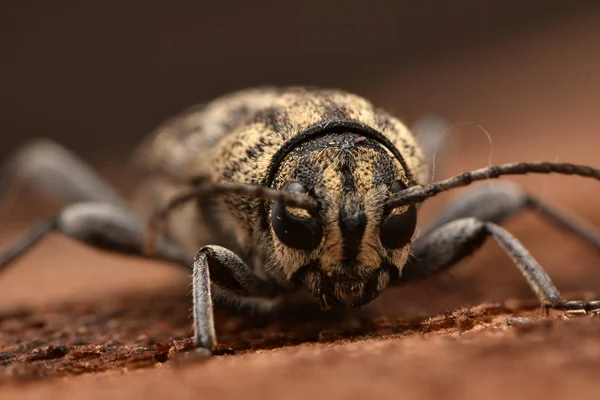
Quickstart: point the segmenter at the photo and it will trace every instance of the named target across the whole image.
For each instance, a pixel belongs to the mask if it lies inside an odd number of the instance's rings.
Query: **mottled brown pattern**
[[[380,242],[378,228],[382,218],[382,204],[388,194],[389,184],[397,178],[409,186],[411,175],[419,185],[428,181],[428,173],[422,153],[410,131],[400,122],[361,97],[341,91],[295,87],[282,89],[270,88],[246,90],[222,97],[202,107],[195,107],[161,126],[137,152],[136,165],[143,171],[153,171],[174,180],[189,180],[202,176],[214,181],[256,184],[264,184],[272,168],[274,172],[272,186],[280,189],[286,182],[299,180],[309,187],[309,193],[322,202],[321,218],[324,228],[324,238],[318,247],[310,252],[290,248],[279,242],[265,218],[270,209],[257,200],[236,196],[224,196],[217,208],[227,229],[234,232],[242,254],[258,272],[286,283],[303,266],[314,262],[333,281],[349,272],[344,260],[344,238],[340,229],[340,208],[363,207],[366,217],[366,226],[360,235],[352,276],[365,279],[385,262],[401,268],[408,257],[408,247],[392,251],[384,249]],[[349,132],[334,133],[330,142],[318,143],[316,137],[291,149],[277,164],[273,165],[274,154],[290,139],[312,127],[336,121],[346,121],[368,126],[385,135],[401,153],[403,160],[397,160],[390,150],[376,140]],[[190,205],[170,224],[171,234],[192,251],[215,239],[205,234],[210,230],[202,227],[203,218],[196,205]],[[166,202],[169,197],[154,176],[150,177],[147,185],[154,194],[155,207]],[[296,216],[309,217],[305,210],[292,209],[288,211]],[[384,287],[388,281],[380,277],[378,286]],[[392,214],[404,212],[403,208],[392,210]]]

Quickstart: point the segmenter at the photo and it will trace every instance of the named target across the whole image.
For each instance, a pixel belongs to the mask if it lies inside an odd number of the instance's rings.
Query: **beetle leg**
[[[91,201],[118,205],[123,207],[127,207],[126,203],[116,191],[108,184],[88,165],[67,149],[53,142],[41,139],[32,142],[15,152],[0,168],[0,199],[5,199],[11,190],[16,190],[21,184],[30,184],[36,189],[46,194],[53,196],[66,203],[87,202]]]
[[[453,203],[444,209],[430,225],[424,235],[454,220],[462,218],[473,217],[483,221],[499,224],[527,209],[535,210],[544,218],[558,227],[574,234],[600,251],[600,232],[594,227],[582,220],[550,206],[528,194],[516,184],[506,181],[500,181],[490,185],[478,186],[462,195]]]
[[[277,302],[274,298],[282,292],[275,284],[258,276],[233,252],[223,247],[211,245],[200,248],[193,265],[193,304],[194,344],[199,352],[212,352],[217,344],[214,325],[213,306],[213,299],[222,301],[241,309],[245,309],[262,314],[267,314],[273,310]]]
[[[449,206],[435,219],[427,230],[415,243],[412,256],[403,271],[399,283],[427,277],[448,269],[480,247],[488,236],[493,237],[507,252],[514,260],[543,304],[557,309],[567,307],[588,309],[600,307],[598,302],[587,303],[575,302],[563,302],[556,288],[542,268],[517,239],[498,225],[526,209],[533,209],[558,226],[573,233],[600,250],[600,236],[594,228],[583,222],[554,209],[524,192],[519,186],[510,182],[499,182],[491,186],[477,187],[469,191]]]
[[[398,282],[401,283],[428,277],[451,267],[461,260],[471,254],[483,244],[486,238],[491,237],[500,245],[513,260],[544,307],[564,310],[569,309],[583,309],[587,311],[600,308],[600,301],[586,302],[577,301],[571,302],[563,301],[559,292],[550,278],[541,266],[517,239],[500,226],[492,222],[485,222],[475,218],[463,218],[448,223],[436,229],[427,236],[415,244],[411,258],[405,267]]]
[[[142,246],[145,232],[143,224],[129,212],[115,205],[100,203],[78,203],[67,206],[57,216],[50,218],[36,226],[9,246],[0,256],[0,271],[31,248],[49,233],[56,232],[68,237],[95,247],[127,254],[143,255]],[[186,252],[182,250],[164,238],[159,239],[155,258],[170,261],[188,267],[192,264],[192,257]]]

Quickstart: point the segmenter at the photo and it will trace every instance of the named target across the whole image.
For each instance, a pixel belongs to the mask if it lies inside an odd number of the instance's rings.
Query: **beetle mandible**
[[[359,96],[342,91],[300,87],[251,89],[228,94],[205,105],[196,106],[165,122],[138,148],[133,162],[142,177],[132,206],[86,164],[61,146],[47,141],[36,141],[12,154],[2,171],[13,180],[25,180],[42,190],[58,196],[68,204],[62,211],[37,225],[5,250],[0,259],[0,271],[52,231],[96,247],[170,261],[192,268],[194,344],[199,351],[210,353],[217,344],[213,318],[213,302],[268,313],[292,294],[303,292],[315,298],[323,307],[359,307],[370,302],[390,286],[425,278],[451,267],[477,249],[489,237],[498,242],[516,264],[545,308],[594,310],[600,308],[600,302],[564,301],[548,275],[517,239],[499,225],[527,207],[600,249],[600,235],[592,228],[563,214],[511,183],[476,187],[454,201],[415,239],[418,205],[440,192],[505,175],[533,173],[561,173],[600,179],[600,171],[586,166],[562,163],[516,163],[485,168],[430,184],[430,167],[432,140],[419,141],[403,123]]]

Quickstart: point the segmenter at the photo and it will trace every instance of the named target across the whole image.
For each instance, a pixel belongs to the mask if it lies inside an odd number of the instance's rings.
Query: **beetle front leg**
[[[600,250],[600,235],[595,228],[584,222],[551,207],[530,195],[517,185],[510,182],[497,182],[493,185],[477,187],[468,191],[440,213],[427,230],[415,242],[411,258],[405,267],[398,283],[424,278],[450,268],[480,247],[487,237],[493,237],[513,259],[544,306],[560,309],[577,308],[589,309],[600,307],[598,302],[587,303],[579,302],[562,302],[558,291],[544,270],[518,240],[498,225],[527,209],[535,210],[543,217],[559,227],[572,233]]]
[[[481,246],[488,237],[493,238],[505,251],[512,259],[544,307],[564,310],[575,309],[594,310],[600,308],[600,301],[587,302],[577,301],[563,301],[557,288],[542,267],[517,239],[504,229],[495,223],[482,221],[475,218],[465,218],[450,222],[436,229],[416,243],[409,261],[404,268],[398,283],[403,283],[428,277],[448,269],[471,254]]]
[[[193,264],[193,304],[194,344],[197,350],[204,353],[213,351],[217,344],[214,322],[213,307],[213,300],[220,301],[236,308],[266,314],[272,311],[276,303],[273,299],[282,292],[277,285],[258,276],[233,252],[221,246],[209,245],[200,249]]]

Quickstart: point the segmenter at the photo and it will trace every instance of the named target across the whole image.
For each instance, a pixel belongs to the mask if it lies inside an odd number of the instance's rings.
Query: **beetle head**
[[[384,204],[390,195],[407,187],[406,175],[401,165],[385,148],[376,141],[354,133],[333,133],[313,139],[294,150],[281,163],[275,184],[278,189],[307,193],[319,203],[319,209],[313,212],[289,207],[275,201],[270,210],[270,227],[274,245],[274,263],[280,267],[285,278],[300,282],[326,306],[360,306],[374,299],[394,280],[398,278],[409,254],[410,244],[416,225],[416,206],[405,206],[387,210]]]

